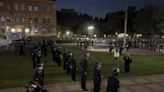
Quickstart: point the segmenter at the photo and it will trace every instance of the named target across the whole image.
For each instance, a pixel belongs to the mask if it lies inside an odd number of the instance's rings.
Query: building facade
[[[0,0],[0,35],[3,36],[8,33],[13,33],[20,32],[25,35],[28,36],[55,36],[56,34],[56,0]]]

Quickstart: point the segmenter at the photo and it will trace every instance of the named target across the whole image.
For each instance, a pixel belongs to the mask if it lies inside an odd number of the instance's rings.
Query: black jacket
[[[107,90],[106,92],[118,92],[118,88],[120,87],[119,84],[119,80],[117,80],[114,76],[110,76],[108,79]]]

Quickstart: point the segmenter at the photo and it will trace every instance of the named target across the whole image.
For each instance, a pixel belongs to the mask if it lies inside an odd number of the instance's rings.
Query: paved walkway
[[[156,75],[144,76],[134,77],[122,78],[118,79],[120,80],[121,89],[120,87],[120,92],[164,92],[164,74],[162,75]],[[48,92],[82,92],[80,88],[80,82],[72,82],[68,83],[61,83],[52,85],[48,85],[44,87],[48,89]],[[25,92],[25,88],[21,87],[23,88],[18,88],[4,89],[0,90],[0,92]],[[105,80],[102,80],[101,88],[101,92],[105,92],[106,87],[107,83],[107,80],[103,79]],[[93,85],[92,81],[88,81],[87,86],[89,90],[89,92],[93,92]]]
[[[131,52],[129,53],[136,54],[158,54],[154,51],[151,51],[146,49],[132,48],[128,50]],[[107,52],[108,54],[109,50],[109,49],[105,47],[95,46],[93,47],[88,47],[87,51],[88,49],[88,51],[101,52]]]

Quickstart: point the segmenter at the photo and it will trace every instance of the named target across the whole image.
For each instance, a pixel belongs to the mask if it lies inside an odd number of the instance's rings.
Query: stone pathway
[[[164,92],[164,74],[162,75],[155,75],[143,76],[133,77],[123,78],[119,78],[121,87],[120,90],[120,92]],[[79,81],[77,82],[61,83],[56,84],[52,85],[48,85],[44,87],[49,90],[47,91],[49,92],[82,92],[80,87],[80,83]],[[17,88],[5,89],[1,89],[0,92],[25,92],[25,88],[21,87],[23,88]],[[105,92],[107,83],[107,81],[105,78],[103,81],[102,79],[101,88],[101,92]],[[89,90],[89,92],[93,92],[93,83],[92,81],[88,81],[87,86]]]

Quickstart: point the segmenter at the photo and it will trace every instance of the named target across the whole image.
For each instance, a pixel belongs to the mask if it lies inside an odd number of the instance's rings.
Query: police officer
[[[84,59],[80,62],[81,72],[81,87],[83,91],[88,91],[88,89],[86,87],[86,79],[88,66],[89,53],[87,53],[84,57]]]
[[[58,66],[61,66],[61,52],[60,48],[57,48],[56,53],[56,57],[57,61],[56,59]]]
[[[119,84],[119,80],[115,77],[119,75],[118,74],[119,70],[117,69],[113,69],[112,72],[112,76],[109,77],[108,80],[106,92],[119,92],[120,85]]]
[[[39,46],[36,51],[35,63],[37,63],[34,65],[38,66],[42,63],[41,59],[42,53],[41,48]]]
[[[62,57],[63,55],[63,59],[64,63],[63,61],[63,67],[65,71],[66,69],[66,63],[68,59],[69,56],[65,48],[63,53]]]
[[[125,68],[125,72],[128,73],[130,70],[130,64],[132,61],[129,55],[127,53],[124,57]]]
[[[33,45],[33,47],[31,49],[31,56],[33,63],[33,68],[35,68],[36,64],[36,59],[35,59],[37,55],[36,49],[37,51],[37,49],[38,48]]]
[[[61,67],[61,52],[59,48],[58,47],[54,47],[52,53],[53,61],[57,63],[59,67],[60,65]]]
[[[33,79],[34,83],[36,86],[34,89],[34,92],[40,92],[43,88],[44,74],[43,70],[43,66],[41,65],[42,66],[38,66],[37,68]]]
[[[72,53],[69,53],[70,57],[69,59],[71,72],[71,77],[73,81],[76,81],[76,68],[77,70],[76,62],[74,58]]]
[[[96,63],[93,73],[93,77],[94,87],[94,92],[100,92],[100,88],[101,80],[102,77],[100,69],[101,69],[101,63]]]
[[[42,52],[44,55],[45,57],[47,54],[47,48],[46,41],[45,40],[41,41],[43,42],[41,48],[42,46]]]
[[[68,53],[66,60],[66,69],[67,75],[70,74],[71,71],[70,66],[70,59],[69,61],[70,55]]]
[[[38,66],[37,67],[36,72],[34,76],[34,81],[36,81],[42,86],[43,86],[44,76],[45,78],[44,74],[43,67],[44,64],[42,63]]]
[[[23,43],[21,43],[20,46],[19,54],[21,57],[21,55],[25,56]]]
[[[55,46],[53,47],[52,48],[52,59],[55,64],[56,62],[56,53],[57,47]]]

